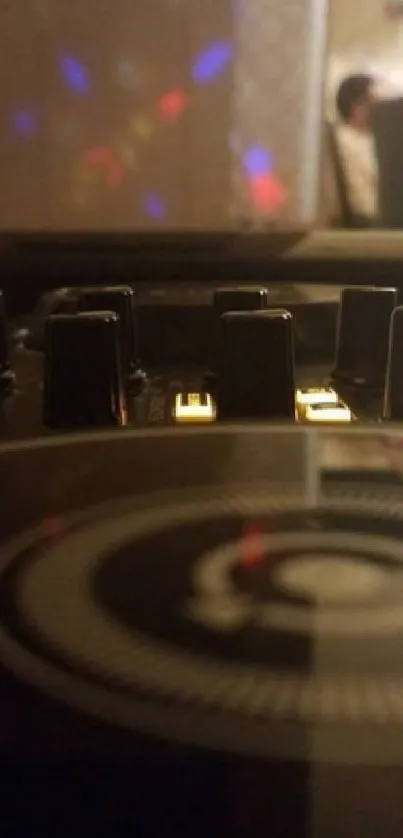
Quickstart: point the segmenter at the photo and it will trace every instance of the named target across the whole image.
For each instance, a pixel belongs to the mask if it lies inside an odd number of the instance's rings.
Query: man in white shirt
[[[336,138],[344,174],[349,204],[357,222],[356,226],[374,226],[377,214],[378,168],[374,140],[370,123],[371,107],[375,97],[375,80],[367,75],[355,75],[347,78],[341,83],[337,95],[337,106],[339,122],[336,128]]]

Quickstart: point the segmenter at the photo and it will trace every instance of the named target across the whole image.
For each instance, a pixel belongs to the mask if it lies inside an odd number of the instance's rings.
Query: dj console
[[[256,286],[138,292],[130,285],[105,285],[49,290],[30,315],[0,326],[1,403],[0,754],[3,765],[0,834],[82,835],[191,836],[306,836],[402,838],[403,815],[403,439],[393,421],[403,419],[402,314],[395,288],[345,288],[340,299],[310,299],[306,289]]]

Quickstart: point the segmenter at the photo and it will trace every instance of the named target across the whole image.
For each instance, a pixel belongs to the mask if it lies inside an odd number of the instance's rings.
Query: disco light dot
[[[142,203],[143,208],[149,217],[155,220],[161,220],[165,217],[166,213],[166,209],[165,204],[163,200],[160,196],[155,193],[149,193],[145,194],[143,198]]]
[[[36,113],[30,109],[21,109],[12,114],[11,119],[11,123],[15,133],[22,137],[27,138],[31,137],[38,131],[38,118]]]
[[[120,186],[124,177],[124,170],[121,162],[115,151],[107,146],[98,146],[87,150],[84,154],[84,161],[90,168],[98,171],[103,174],[106,184],[112,188]]]
[[[192,70],[192,77],[195,82],[199,84],[207,84],[212,81],[221,73],[226,69],[232,57],[233,51],[231,43],[218,41],[212,43],[196,57]]]
[[[137,136],[142,140],[146,140],[150,138],[154,131],[154,127],[150,120],[145,117],[139,116],[133,118],[130,123],[130,130]]]
[[[185,108],[188,102],[188,96],[183,90],[178,89],[176,90],[172,90],[163,95],[159,101],[158,106],[161,116],[167,121],[175,119],[179,117]]]
[[[278,179],[274,175],[268,174],[253,177],[249,182],[249,190],[251,201],[256,210],[274,212],[283,206],[286,200],[286,194],[284,188]]]
[[[89,92],[91,88],[90,77],[87,69],[79,60],[69,53],[61,53],[59,57],[60,67],[64,80],[69,88],[76,93],[81,94],[85,94]]]
[[[273,160],[269,149],[263,146],[250,146],[245,152],[243,156],[243,168],[250,177],[257,177],[268,174],[273,170]]]

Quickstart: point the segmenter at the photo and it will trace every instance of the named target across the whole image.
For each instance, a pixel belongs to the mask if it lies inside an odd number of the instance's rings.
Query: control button
[[[8,333],[3,294],[0,291],[0,393],[4,393],[4,391],[8,391],[15,379],[15,375],[11,369],[10,362],[10,358],[8,340]]]
[[[337,383],[380,392],[384,392],[389,338],[390,319],[397,302],[397,292],[395,288],[345,288],[342,293],[340,308],[335,368],[332,377]]]
[[[403,307],[399,307],[392,313],[390,332],[388,358],[383,410],[383,415],[385,419],[403,421]]]
[[[120,351],[120,328],[119,317],[113,312],[90,312],[76,315],[54,315],[47,319],[45,334],[44,417],[44,424],[51,428],[69,428],[125,425],[128,421],[127,405]]]
[[[245,312],[230,312],[222,315],[220,333],[220,355],[218,373],[217,411],[219,420],[256,419],[295,419],[295,397],[293,331],[292,315],[284,310],[268,310],[263,311]]]
[[[144,382],[144,373],[140,370],[137,319],[135,303],[135,291],[129,286],[104,286],[100,287],[81,288],[78,305],[79,312],[90,311],[113,311],[119,316],[120,324],[121,357],[126,378],[132,390],[138,391]]]
[[[186,392],[176,393],[173,411],[173,417],[176,423],[190,424],[191,423],[210,423],[214,421],[216,413],[214,403],[210,394],[204,392],[190,393]]]
[[[318,403],[309,405],[306,407],[303,419],[309,422],[318,423],[351,423],[355,417],[353,415],[351,411],[348,407],[342,400],[338,400],[335,404],[325,403],[322,404]]]

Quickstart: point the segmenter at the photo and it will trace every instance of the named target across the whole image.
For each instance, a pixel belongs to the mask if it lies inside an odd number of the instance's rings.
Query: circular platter
[[[304,432],[230,430],[223,432],[103,435],[4,448],[0,455],[0,479],[15,474],[9,483],[10,503],[20,497],[20,510],[2,541],[0,575],[0,663],[18,678],[81,713],[95,715],[106,723],[206,747],[279,758],[403,763],[403,484],[363,472],[348,480],[345,473],[324,480],[319,460],[317,497],[307,490]],[[36,465],[34,512],[28,503],[35,486],[22,488],[20,465],[24,458],[27,467]],[[124,487],[113,477],[120,461],[126,461]],[[74,506],[74,494],[79,482],[89,501]],[[278,470],[278,457],[287,459],[288,469]],[[57,474],[62,485],[54,496]],[[276,451],[265,459],[261,451]],[[209,459],[210,473],[201,465]],[[186,477],[193,462],[192,480]]]

